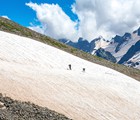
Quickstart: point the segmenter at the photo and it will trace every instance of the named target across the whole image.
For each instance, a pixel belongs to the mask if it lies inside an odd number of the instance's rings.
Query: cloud
[[[125,34],[123,33],[127,31],[131,31],[131,32],[135,29],[140,25],[140,14],[139,10],[140,2],[139,0],[85,0],[76,0],[75,4],[72,7],[75,14],[77,14],[80,22],[79,30],[82,32],[82,36],[88,39],[92,39],[97,36],[102,35],[103,35],[103,37],[107,38],[114,37],[111,35],[120,34]]]
[[[1,17],[11,20],[10,19],[8,16],[4,15],[2,16]]]
[[[42,25],[34,26],[33,25],[29,27],[31,29],[47,35],[57,39],[62,38],[68,38],[73,40],[74,39],[78,39],[78,34],[76,28],[77,23],[76,21],[72,21],[69,16],[65,14],[65,13],[59,5],[55,4],[39,4],[33,3],[29,2],[31,3],[26,3],[26,5],[33,9],[36,12],[37,18],[41,24]]]
[[[131,32],[139,27],[140,23],[140,14],[139,10],[140,2],[139,0],[75,0],[75,3],[72,5],[71,10],[78,16],[78,20],[73,22],[70,18],[62,9],[58,4],[46,4],[26,3],[26,5],[33,9],[36,13],[38,21],[42,24],[35,26],[33,25],[29,28],[35,30],[43,34],[45,34],[57,39],[62,38],[67,38],[75,41],[79,38],[77,37],[82,37],[86,39],[91,40],[101,35],[105,38],[110,40],[113,36],[117,34],[121,35],[125,33],[126,32]]]

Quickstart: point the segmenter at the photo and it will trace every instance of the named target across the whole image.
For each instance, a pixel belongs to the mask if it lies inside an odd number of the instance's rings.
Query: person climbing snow
[[[85,68],[83,68],[83,72],[85,72]]]
[[[69,70],[71,70],[71,64],[69,64]]]

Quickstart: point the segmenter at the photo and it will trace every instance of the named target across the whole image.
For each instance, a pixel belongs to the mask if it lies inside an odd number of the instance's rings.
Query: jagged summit
[[[132,67],[139,69],[140,69],[140,60],[138,59],[132,60],[134,57],[139,55],[140,50],[140,46],[137,46],[137,47],[133,53],[134,54],[131,54],[131,59],[130,56],[126,53],[129,53],[130,55],[129,51],[132,51],[130,50],[134,45],[136,48],[135,44],[140,40],[140,28],[139,28],[132,33],[130,33],[126,32],[123,36],[117,35],[110,40],[106,40],[101,36],[98,37],[94,39],[90,42],[89,41],[84,39],[85,38],[79,38],[78,42],[73,42],[69,40],[69,42],[65,42],[61,41],[59,42],[62,42],[66,44],[71,46],[89,53],[93,55],[97,55],[99,57],[103,58],[112,62],[117,62],[117,63]],[[124,56],[128,58],[125,59],[126,61],[121,62]],[[65,41],[67,41],[66,39]],[[138,58],[140,57],[136,57]],[[99,53],[100,52],[102,53]],[[103,53],[105,54],[102,54]],[[128,63],[130,64],[127,64]]]
[[[138,45],[136,44],[138,44],[140,40],[140,35],[139,37],[138,31],[139,29],[135,31],[131,34],[132,33],[126,33],[122,36],[120,36],[116,35],[113,39],[111,43],[111,44],[108,45],[105,49],[105,51],[107,51],[111,53],[116,59],[119,64],[122,64],[133,67],[140,69],[140,63],[139,59],[136,60],[135,58],[135,62],[132,60],[136,54],[139,55],[140,50],[140,46]]]
[[[136,35],[140,36],[140,26],[137,30],[133,31],[133,34],[138,34]]]

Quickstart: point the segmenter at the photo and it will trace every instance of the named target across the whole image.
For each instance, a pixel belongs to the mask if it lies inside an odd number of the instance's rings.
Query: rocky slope
[[[11,98],[6,96],[4,97],[1,93],[0,96],[0,120],[72,120],[68,118],[67,117],[56,112],[48,109],[49,108],[41,107],[39,106],[29,102],[23,102],[11,99]]]

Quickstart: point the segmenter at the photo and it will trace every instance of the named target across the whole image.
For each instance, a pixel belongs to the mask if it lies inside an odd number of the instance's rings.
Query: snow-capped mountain
[[[101,48],[104,48],[102,49],[106,48],[106,47],[109,43],[109,41],[104,39],[102,36],[99,37],[91,41],[91,44],[95,44],[93,45],[95,46],[91,54],[94,54],[96,50],[97,50]]]
[[[99,37],[95,39],[94,39],[90,42],[87,40],[81,37],[79,38],[77,42],[72,42],[71,40],[63,39],[59,39],[59,41],[66,44],[76,48],[92,54],[94,54],[96,50],[98,50],[100,48],[105,48],[109,43],[109,41],[107,41],[101,36]]]
[[[140,37],[140,27],[139,29],[134,31],[131,35],[131,33],[126,33],[122,36],[117,35],[111,40],[106,40],[102,37],[97,38],[93,40],[90,42],[87,41],[89,40],[84,40],[83,38],[79,38],[78,42],[75,42],[75,43],[69,40],[64,39],[59,40],[59,41],[84,51],[103,58],[110,61],[120,63],[118,64],[123,64],[128,66],[135,67],[139,69],[140,67],[140,62],[139,58],[140,52],[140,43],[139,45]]]
[[[139,57],[140,49],[140,38],[139,34],[140,28],[139,29],[135,31],[131,34],[130,33],[126,33],[122,36],[120,36],[116,35],[112,40],[109,45],[105,48],[105,51],[107,51],[111,53],[116,59],[119,64],[123,64],[139,68],[140,61],[139,60],[139,59],[135,59],[135,61],[131,61],[133,60],[133,57],[137,56],[139,58],[138,55]]]
[[[14,99],[24,101],[29,101],[39,105],[48,107],[49,108],[65,115],[72,119],[79,120],[92,120],[96,119],[101,120],[117,120],[115,119],[124,120],[140,120],[140,113],[139,115],[140,108],[140,82],[116,71],[112,69],[95,64],[82,59],[72,55],[66,52],[56,48],[31,39],[0,31],[0,93],[1,93]],[[72,70],[67,69],[69,64],[72,66]],[[85,72],[81,71],[85,67]]]
[[[111,53],[104,50],[110,43],[107,39],[106,41],[101,35],[100,37],[93,39],[90,43],[88,40],[81,38],[79,38],[77,42],[72,42],[71,40],[63,39],[59,39],[59,41],[66,44],[76,48],[85,51],[83,52],[87,52],[93,55],[96,55],[112,62],[116,62],[116,59]]]
[[[123,63],[127,66],[133,66],[131,67],[135,66],[134,67],[136,66],[139,70],[140,68],[140,64],[139,66],[140,62],[139,63],[140,59],[140,52],[136,52],[138,53],[134,53],[136,54],[132,56],[134,57],[132,57],[126,62]]]

